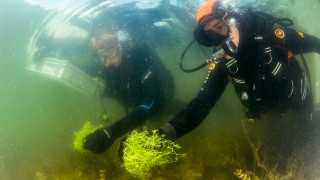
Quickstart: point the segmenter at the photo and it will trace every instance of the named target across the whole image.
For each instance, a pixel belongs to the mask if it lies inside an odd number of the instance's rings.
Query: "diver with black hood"
[[[106,81],[106,88],[104,94],[105,97],[113,97],[123,105],[128,115],[115,122],[110,126],[97,129],[96,131],[86,136],[83,141],[84,148],[98,154],[105,152],[113,143],[119,137],[143,124],[146,120],[165,108],[171,102],[174,97],[174,87],[173,78],[170,72],[169,72],[156,52],[144,42],[133,41],[132,35],[134,34],[119,30],[109,30],[112,28],[99,28],[93,34],[90,45],[92,49],[92,53],[98,66],[94,70],[95,74]]]

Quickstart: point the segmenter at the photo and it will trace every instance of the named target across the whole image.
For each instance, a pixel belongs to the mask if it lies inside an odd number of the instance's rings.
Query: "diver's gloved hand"
[[[91,151],[98,154],[104,153],[112,144],[114,142],[114,138],[112,138],[110,133],[104,128],[100,128],[102,129],[98,129],[92,133],[86,136],[83,141],[84,147],[84,149]]]

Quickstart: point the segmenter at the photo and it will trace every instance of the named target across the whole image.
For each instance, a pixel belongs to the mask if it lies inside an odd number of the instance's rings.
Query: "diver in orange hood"
[[[230,81],[235,88],[236,92],[242,103],[245,113],[247,119],[253,119],[260,118],[261,114],[273,110],[284,112],[290,108],[304,113],[304,117],[311,117],[311,95],[306,75],[302,68],[301,68],[294,55],[312,52],[320,53],[320,40],[314,36],[288,28],[288,25],[292,24],[291,20],[287,19],[277,19],[266,13],[249,10],[239,13],[223,7],[218,0],[208,0],[199,10],[196,17],[198,25],[194,31],[195,38],[203,46],[219,48],[223,49],[225,53],[222,58],[212,61],[202,87],[198,94],[188,105],[185,110],[181,112],[172,120],[162,128],[167,135],[173,139],[179,138],[194,129],[202,122],[221,96]]]
[[[312,96],[307,75],[296,59],[294,55],[313,52],[320,53],[320,41],[317,37],[289,28],[292,23],[290,19],[283,18],[279,19],[265,13],[251,10],[235,11],[227,7],[223,7],[219,0],[210,0],[205,2],[196,15],[197,25],[194,31],[194,35],[196,39],[201,45],[209,47],[214,47],[224,52],[221,58],[217,58],[212,60],[200,92],[187,106],[170,121],[159,128],[159,132],[165,134],[168,139],[174,140],[183,136],[198,127],[205,118],[224,92],[230,81],[234,87],[237,95],[242,103],[246,119],[253,122],[261,118],[261,116],[268,112],[277,112],[281,115],[290,109],[299,114],[297,122],[311,121],[313,112],[312,103]],[[294,127],[299,132],[299,127]],[[295,126],[295,122],[291,123]]]

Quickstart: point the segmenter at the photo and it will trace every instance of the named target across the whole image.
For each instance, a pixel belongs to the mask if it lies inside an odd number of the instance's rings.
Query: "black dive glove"
[[[98,154],[102,154],[103,153],[111,146],[115,139],[111,137],[111,134],[104,128],[100,128],[102,129],[98,129],[92,133],[86,136],[83,141],[84,149],[91,151]]]

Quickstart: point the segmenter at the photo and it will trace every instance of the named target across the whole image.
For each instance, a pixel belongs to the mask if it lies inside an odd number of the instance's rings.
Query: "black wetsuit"
[[[306,79],[304,74],[296,59],[289,57],[291,53],[298,54],[312,52],[320,52],[320,41],[315,37],[284,27],[274,27],[269,29],[270,34],[265,42],[264,49],[267,45],[271,48],[271,53],[260,52],[258,42],[255,38],[259,32],[257,24],[262,22],[263,18],[258,18],[249,13],[245,15],[237,18],[239,25],[240,43],[239,41],[238,52],[233,63],[229,60],[222,60],[214,62],[210,67],[201,90],[195,98],[188,104],[187,108],[178,114],[174,119],[169,122],[174,128],[176,132],[176,138],[181,137],[195,128],[202,122],[221,96],[227,86],[228,82],[232,82],[239,97],[243,104],[247,117],[251,118],[255,118],[259,117],[261,112],[267,112],[271,110],[278,110],[283,111],[288,107],[299,109],[299,108],[307,106],[310,100],[306,86]],[[256,70],[257,60],[263,56],[263,73],[259,93],[255,90],[257,82],[256,78],[257,72]],[[257,93],[262,100],[258,100]]]
[[[106,82],[106,87],[105,96],[115,97],[128,111],[128,115],[124,118],[116,122],[106,129],[111,133],[113,137],[118,137],[140,125],[147,120],[148,117],[154,114],[166,106],[174,97],[174,87],[172,75],[165,67],[158,55],[150,48],[142,44],[137,44],[131,47],[124,47],[122,57],[121,64],[118,68],[112,67],[106,68],[102,71],[101,76]]]

